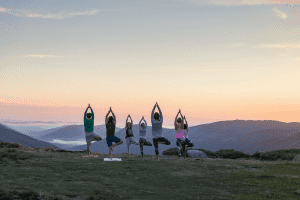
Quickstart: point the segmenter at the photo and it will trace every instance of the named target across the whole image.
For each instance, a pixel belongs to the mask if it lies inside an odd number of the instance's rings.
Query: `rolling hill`
[[[59,147],[49,143],[35,139],[29,136],[27,136],[8,127],[2,124],[0,124],[0,141],[4,142],[19,143],[26,147],[42,148],[42,147],[46,148],[50,148],[61,149]]]
[[[235,120],[231,121],[223,121],[207,124],[195,126],[189,128],[189,138],[196,145],[192,148],[197,149],[201,148],[212,151],[217,151],[221,149],[233,149],[252,154],[258,151],[267,151],[281,149],[300,148],[299,136],[300,128],[300,123],[287,123],[269,120],[260,121],[246,120]],[[36,138],[46,142],[50,142],[55,139],[66,141],[72,141],[85,140],[84,126],[80,125],[72,126],[70,125],[44,131],[36,132]],[[93,142],[91,146],[91,151],[96,151],[104,153],[108,153],[108,148],[106,142],[105,125],[94,126],[94,132],[102,137],[104,140],[97,142]],[[160,155],[165,150],[171,148],[176,148],[176,141],[174,129],[163,128],[163,136],[171,141],[171,145],[166,145],[160,144],[159,149]],[[122,153],[127,152],[127,146],[125,138],[125,129],[116,128],[116,136],[122,139],[124,143],[114,149],[114,153]],[[74,151],[83,150],[87,148],[86,144],[76,146],[51,143],[59,147]],[[152,134],[152,127],[148,125],[146,135],[147,141],[150,141],[153,145]],[[144,148],[144,154],[150,155],[154,155],[154,146],[150,147],[146,146]],[[133,131],[134,137],[138,142],[139,138],[139,129],[138,125],[133,125]],[[140,147],[132,144],[130,147],[130,152],[136,154],[140,154]]]

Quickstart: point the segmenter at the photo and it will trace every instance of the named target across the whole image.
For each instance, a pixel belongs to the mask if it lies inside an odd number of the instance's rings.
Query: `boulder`
[[[300,155],[298,155],[294,157],[293,161],[295,161],[300,162]]]
[[[207,155],[202,152],[203,151],[195,150],[188,150],[187,152],[188,156],[198,158],[207,158]]]

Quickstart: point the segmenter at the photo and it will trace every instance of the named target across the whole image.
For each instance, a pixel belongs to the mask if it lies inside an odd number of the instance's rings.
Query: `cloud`
[[[286,13],[285,15],[285,13],[281,11],[276,8],[271,9],[278,14],[276,15],[278,16],[282,19],[286,19],[288,17]]]
[[[300,44],[296,44],[292,43],[290,44],[263,44],[255,46],[252,47],[254,48],[295,48],[300,49]]]
[[[0,7],[0,12],[7,12],[7,9]]]
[[[14,120],[10,120],[2,121],[1,119],[1,123],[14,124],[18,125],[19,124],[55,124],[64,123],[59,121],[58,122],[50,121],[28,121]]]
[[[1,98],[0,97],[0,102],[6,102],[6,100],[5,100]]]
[[[81,145],[86,144],[86,141],[85,140],[79,141],[66,141],[54,139],[52,142],[53,143],[66,144]]]
[[[243,46],[247,43],[245,42],[241,42],[243,43],[238,43],[228,47],[226,48],[233,48]]]
[[[270,68],[260,67],[253,67],[251,68],[257,69],[270,70],[274,70],[274,68]]]
[[[63,56],[48,55],[26,55],[25,57],[41,58],[59,58]]]
[[[285,4],[289,3],[292,4],[296,4],[296,0],[286,0],[288,1],[280,0],[205,0],[207,1],[199,0],[188,0],[191,2],[203,5],[211,5],[230,6],[234,6],[253,5],[259,5],[266,4],[264,5],[277,4]]]
[[[76,16],[94,15],[100,11],[101,10],[92,10],[80,12],[65,12],[65,11],[58,13],[53,13],[43,14],[35,13],[32,11],[23,10],[15,9],[9,9],[1,7],[0,8],[0,12],[21,17],[36,18],[55,19],[59,19],[70,18]],[[114,11],[117,9],[103,9],[101,11]]]
[[[187,70],[197,71],[210,72],[231,72],[240,71],[244,71],[242,70],[204,70],[192,68],[188,68]]]
[[[25,17],[35,17],[39,18],[54,19],[60,19],[69,18],[75,16],[76,16],[93,15],[99,12],[99,10],[90,10],[92,11],[78,12],[71,12],[69,13],[63,12],[55,14],[52,14],[50,13],[46,15],[34,13],[25,13]]]

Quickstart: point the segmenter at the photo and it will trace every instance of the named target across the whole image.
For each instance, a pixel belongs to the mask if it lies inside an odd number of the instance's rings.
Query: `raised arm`
[[[158,104],[157,105],[159,111],[160,117],[160,122],[163,122],[163,116],[160,108]]]
[[[177,126],[176,122],[179,114],[179,112],[178,112],[174,122],[174,126],[176,127]]]
[[[157,106],[156,103],[152,111],[151,116],[151,120],[152,122],[155,121],[154,116],[155,107]]]
[[[187,131],[188,129],[188,124],[186,119],[184,115],[184,120],[185,120],[187,127]]]
[[[129,116],[131,120],[131,130],[133,126],[133,121],[130,115]]]
[[[184,127],[184,120],[181,112],[180,111],[181,118],[182,120],[180,128],[183,129]]]
[[[111,110],[114,120],[115,125],[116,123],[116,117],[112,110]]]
[[[92,108],[90,107],[92,114],[91,120],[92,119],[94,119],[94,113]]]
[[[108,116],[110,112],[109,110],[108,112],[105,119],[105,122],[107,125],[108,121]]]
[[[84,114],[84,120],[86,117],[86,115],[89,107],[88,106]]]
[[[127,126],[128,120],[129,115],[128,114],[125,125],[125,129],[127,130]]]

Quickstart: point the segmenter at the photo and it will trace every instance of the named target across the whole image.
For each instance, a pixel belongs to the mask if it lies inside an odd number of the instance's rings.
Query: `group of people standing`
[[[155,148],[155,152],[158,162],[159,158],[158,144],[162,144],[169,145],[171,144],[169,140],[163,137],[162,125],[163,121],[163,116],[159,106],[156,102],[151,114],[152,129],[153,143]],[[146,140],[146,135],[147,123],[143,116],[139,123],[139,128],[140,138],[138,143],[134,138],[132,129],[133,125],[133,121],[130,115],[128,115],[125,126],[126,130],[126,135],[125,137],[127,145],[128,154],[130,157],[129,150],[131,144],[140,145],[142,159],[143,157],[143,146],[152,146],[152,144]],[[185,117],[182,116],[180,109],[175,119],[174,123],[176,135],[176,143],[178,150],[178,156],[181,157],[181,149],[186,146],[191,147],[195,145],[188,138],[188,124]],[[106,128],[106,141],[109,148],[109,153],[112,160],[112,152],[114,147],[119,145],[123,143],[123,140],[115,136],[116,118],[110,106],[110,109],[106,116],[105,120]],[[90,146],[92,141],[98,141],[102,140],[102,137],[97,135],[93,132],[94,122],[94,113],[92,109],[89,104],[85,112],[84,117],[84,124],[86,135],[87,146],[87,150],[90,156]],[[157,105],[159,112],[153,113]],[[86,113],[90,107],[92,113]],[[110,112],[112,112],[112,116],[108,117]],[[177,118],[180,113],[181,118]],[[130,118],[131,122],[128,122],[128,118]],[[111,144],[114,142],[116,144]],[[141,122],[144,121],[144,123]]]

